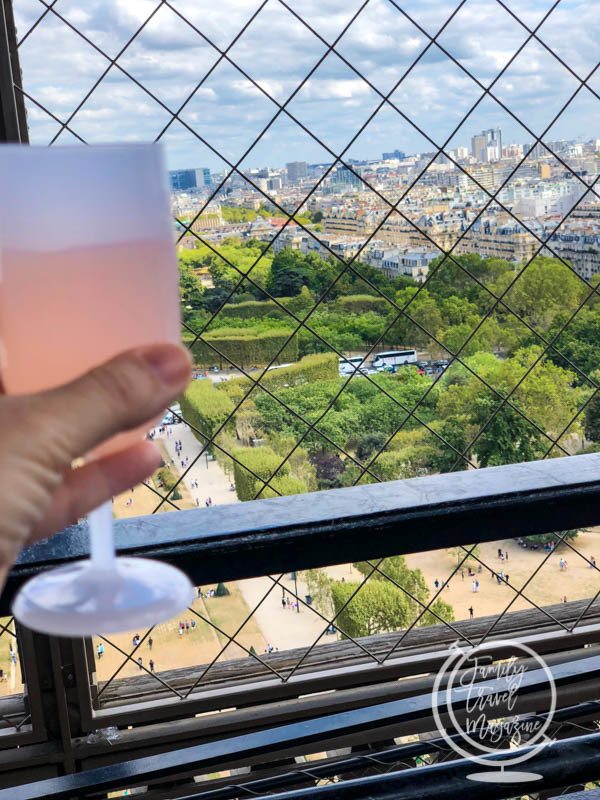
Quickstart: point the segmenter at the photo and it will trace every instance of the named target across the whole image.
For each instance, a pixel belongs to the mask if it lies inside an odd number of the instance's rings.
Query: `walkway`
[[[212,461],[203,454],[194,465],[190,467],[183,480],[192,497],[201,507],[205,507],[205,502],[210,496],[213,505],[239,503],[236,493],[230,489],[230,480],[216,460]],[[155,439],[161,439],[166,447],[168,453],[174,464],[175,471],[180,475],[184,470],[180,463],[187,458],[190,463],[200,454],[202,447],[189,427],[184,422],[167,427],[171,434],[161,434],[156,431]],[[182,450],[181,455],[177,455],[175,447],[175,441],[182,441]],[[197,481],[198,485],[197,490],[193,484]]]
[[[275,586],[253,615],[268,643],[281,650],[312,644],[327,625],[309,609],[301,605],[299,613],[291,608],[283,609],[281,602],[282,592],[281,587]],[[209,460],[203,455],[189,470],[183,480],[193,499],[198,501],[199,507],[204,507],[206,499],[210,496],[214,506],[239,502],[236,493],[230,490],[230,481],[218,462]],[[188,457],[191,463],[201,451],[201,446],[186,423],[170,426],[171,435],[156,433],[156,438],[162,440],[178,474],[185,470],[180,463]],[[250,610],[254,610],[273,585],[273,581],[266,576],[236,582]],[[281,582],[293,592],[293,583],[287,574]],[[300,597],[305,598],[306,588],[299,580],[298,591]],[[182,441],[182,454],[178,456],[175,449],[175,441]],[[332,636],[323,636],[322,642],[330,641]],[[198,481],[198,490],[192,485]]]

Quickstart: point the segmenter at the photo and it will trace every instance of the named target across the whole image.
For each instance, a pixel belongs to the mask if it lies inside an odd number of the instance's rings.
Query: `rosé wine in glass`
[[[7,394],[22,394],[51,388],[73,379],[116,354],[137,346],[180,339],[179,297],[177,267],[161,146],[157,145],[119,145],[42,148],[8,144],[0,147],[0,373]],[[13,606],[14,615],[28,627],[60,635],[83,635],[129,629],[167,619],[190,603],[194,592],[186,576],[168,565],[143,559],[115,558],[110,502],[89,515],[92,558],[39,575],[23,587]],[[137,430],[116,436],[87,456],[93,458],[123,449],[143,437],[145,431]]]

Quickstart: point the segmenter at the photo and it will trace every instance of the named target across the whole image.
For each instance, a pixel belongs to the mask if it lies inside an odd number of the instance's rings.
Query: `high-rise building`
[[[391,160],[393,159],[402,160],[406,158],[406,154],[402,151],[397,149],[390,152],[385,152],[381,155],[383,160]]]
[[[294,162],[286,163],[287,178],[290,183],[296,183],[303,179],[307,178],[308,172],[308,166],[307,162],[301,161]]]
[[[211,173],[209,168],[199,168],[195,170],[196,174],[196,186],[199,187],[203,186],[206,187],[210,187],[212,184],[212,180]]]
[[[333,183],[353,186],[359,186],[361,182],[358,176],[351,170],[344,166],[339,166],[336,170],[333,176]]]
[[[188,169],[184,170],[178,170],[170,172],[171,187],[173,191],[180,191],[197,187],[196,174],[196,170],[192,169]]]
[[[500,128],[483,130],[482,133],[472,137],[471,142],[471,154],[474,159],[481,163],[485,163],[502,159],[502,137]]]

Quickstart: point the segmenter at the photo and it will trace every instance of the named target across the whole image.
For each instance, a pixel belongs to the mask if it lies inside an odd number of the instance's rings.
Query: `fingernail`
[[[166,344],[144,348],[141,352],[142,357],[159,378],[161,382],[167,385],[177,385],[182,383],[190,377],[191,368],[189,355],[184,349],[178,346],[170,344]]]

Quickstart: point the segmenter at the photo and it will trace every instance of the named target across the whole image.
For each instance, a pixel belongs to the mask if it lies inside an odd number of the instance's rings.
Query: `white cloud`
[[[186,124],[234,162],[269,123],[278,109],[268,96],[283,104],[294,94],[288,110],[335,152],[344,149],[381,99],[359,75],[364,75],[380,93],[388,94],[404,76],[391,98],[435,143],[446,140],[483,91],[430,40],[458,8],[459,0],[370,0],[336,46],[341,57],[330,55],[320,64],[328,45],[340,35],[362,3],[357,0],[284,0],[316,33],[312,32],[278,0],[272,0],[240,34],[260,4],[258,0],[172,0],[170,4],[206,36],[207,41],[166,6],[157,11],[118,61],[150,94],[146,93],[113,67],[73,119],[70,126],[88,141],[155,138],[169,122],[169,114],[151,95],[174,112],[195,92],[180,114]],[[89,92],[110,62],[50,12],[22,46],[21,60],[26,91],[64,121]],[[440,34],[440,45],[486,86],[504,68],[529,33],[494,0],[468,0]],[[541,131],[578,83],[544,46],[531,41],[493,88],[501,100],[534,131]],[[156,10],[156,0],[61,0],[55,8],[112,58]],[[580,75],[586,75],[596,63],[600,24],[594,5],[581,0],[564,0],[541,27],[538,36]],[[370,157],[393,147],[416,152],[433,146],[387,106],[349,149],[353,157]],[[281,164],[291,159],[326,160],[328,153],[283,114],[270,130],[267,147],[257,146],[244,165]],[[177,122],[165,134],[171,165],[223,167],[223,163]],[[510,115],[489,99],[481,103],[455,138],[466,144],[479,127],[500,124],[507,140],[532,138]],[[556,136],[600,136],[592,106],[599,102],[589,95],[551,131]],[[504,0],[529,28],[538,24],[550,6],[548,0]],[[28,109],[32,141],[46,142],[56,134],[59,126],[31,104]],[[24,34],[44,10],[33,0],[13,0],[20,35]],[[235,37],[239,37],[228,54],[259,86],[255,86],[225,59],[203,80]],[[296,92],[302,79],[314,69],[308,81]],[[425,51],[416,67],[411,63]]]

